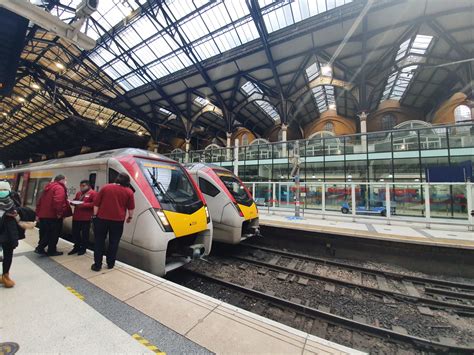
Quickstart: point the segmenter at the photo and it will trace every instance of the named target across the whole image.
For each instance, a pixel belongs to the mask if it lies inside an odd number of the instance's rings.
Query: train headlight
[[[206,212],[207,224],[211,223],[210,222],[210,215],[209,210],[207,205],[204,205],[205,211]]]
[[[166,216],[163,211],[158,209],[159,210],[155,210],[159,218],[162,227],[165,232],[171,232],[173,231],[171,226]]]

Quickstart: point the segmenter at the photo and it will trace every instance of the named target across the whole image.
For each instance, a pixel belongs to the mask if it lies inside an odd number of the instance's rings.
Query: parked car
[[[368,206],[362,205],[356,207],[356,214],[375,215],[386,216],[387,214],[385,203],[381,201],[375,201],[371,202],[370,201]],[[344,201],[341,207],[341,212],[344,214],[348,214],[352,212],[351,202]],[[391,215],[396,215],[396,210],[395,206],[391,206]]]

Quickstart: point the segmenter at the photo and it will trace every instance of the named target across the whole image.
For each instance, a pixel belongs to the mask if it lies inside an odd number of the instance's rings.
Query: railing
[[[253,162],[286,159],[292,156],[294,144],[299,144],[301,158],[320,158],[329,161],[333,160],[337,161],[339,156],[350,156],[362,159],[386,159],[386,155],[382,155],[378,153],[388,153],[394,158],[404,155],[410,156],[408,152],[434,150],[458,150],[462,148],[474,148],[474,123],[416,128],[411,128],[362,134],[347,135],[343,136],[306,139],[295,141],[268,143],[243,146],[237,148],[227,147],[168,154],[172,158],[181,162],[204,162],[230,166],[245,162]],[[469,149],[465,155],[473,154],[473,150]],[[463,154],[456,151],[454,155]]]
[[[388,224],[395,218],[403,217],[417,221],[425,221],[428,227],[433,223],[440,223],[449,220],[468,225],[471,230],[474,226],[474,222],[472,214],[474,210],[474,183],[463,183],[356,183],[322,182],[320,183],[302,183],[300,190],[301,194],[300,207],[304,210],[320,213],[323,218],[327,215],[345,215],[341,212],[344,207],[348,208],[347,214],[354,219],[356,215],[378,215],[384,218]],[[244,182],[252,193],[257,205],[269,208],[294,208],[295,202],[295,185],[291,182],[284,182],[271,181],[267,182]],[[356,205],[356,209],[351,207]]]

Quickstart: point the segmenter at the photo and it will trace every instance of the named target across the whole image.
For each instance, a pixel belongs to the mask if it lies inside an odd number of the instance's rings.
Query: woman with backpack
[[[15,208],[15,204],[11,196],[11,189],[10,184],[6,181],[0,181],[0,241],[3,251],[3,265],[2,275],[0,281],[6,288],[12,288],[16,283],[10,278],[9,273],[13,258],[13,251],[18,245],[19,235],[17,222],[20,218]]]

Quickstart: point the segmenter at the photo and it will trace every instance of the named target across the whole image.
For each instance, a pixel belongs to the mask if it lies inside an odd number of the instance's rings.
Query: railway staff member
[[[124,222],[130,223],[133,217],[133,213],[135,208],[135,203],[132,189],[130,187],[130,177],[125,174],[119,174],[116,179],[115,183],[106,185],[101,188],[96,197],[94,203],[94,233],[95,237],[94,254],[94,264],[90,267],[94,271],[100,271],[101,269],[107,234],[109,235],[109,244],[106,256],[107,265],[109,269],[113,268],[115,264],[119,243],[123,233]]]
[[[54,180],[46,185],[43,192],[36,205],[36,211],[39,222],[40,236],[38,245],[34,251],[39,254],[45,254],[49,256],[55,256],[62,255],[62,252],[57,251],[57,245],[62,228],[63,219],[72,215],[72,211],[67,198],[66,179],[64,175],[57,175]],[[47,253],[44,249],[48,247]]]
[[[0,244],[3,250],[2,274],[0,279],[0,283],[4,285],[4,287],[9,288],[13,287],[16,283],[10,278],[9,273],[12,263],[14,250],[18,245],[19,236],[18,232],[17,217],[18,215],[15,209],[15,204],[11,197],[11,189],[10,184],[6,181],[0,181]]]
[[[76,254],[81,255],[85,254],[89,237],[90,226],[93,213],[94,204],[94,200],[97,193],[92,189],[89,180],[82,180],[80,183],[80,191],[78,191],[72,203],[74,207],[72,226],[72,232],[74,243],[75,243],[73,249],[67,254],[70,255]]]

